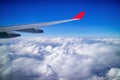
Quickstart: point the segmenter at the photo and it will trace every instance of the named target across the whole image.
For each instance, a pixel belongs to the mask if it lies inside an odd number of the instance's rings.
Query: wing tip
[[[81,12],[72,18],[76,20],[76,19],[79,20],[77,19],[82,19],[85,13],[84,11]]]

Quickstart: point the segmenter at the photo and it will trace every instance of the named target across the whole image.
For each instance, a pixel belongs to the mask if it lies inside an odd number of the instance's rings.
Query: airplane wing
[[[21,36],[21,35],[14,32],[11,31],[18,31],[32,33],[43,33],[43,30],[39,29],[39,27],[47,26],[52,25],[58,24],[62,23],[69,22],[77,20],[81,20],[84,15],[84,12],[80,12],[80,13],[73,17],[72,19],[63,20],[48,22],[40,23],[32,24],[20,25],[14,26],[0,27],[0,38],[10,38],[17,37]]]

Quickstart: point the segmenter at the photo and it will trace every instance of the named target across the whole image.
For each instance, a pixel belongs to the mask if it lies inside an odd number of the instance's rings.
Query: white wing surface
[[[11,31],[18,31],[32,33],[43,33],[43,30],[39,29],[39,27],[41,27],[53,25],[63,23],[69,22],[82,19],[83,15],[84,17],[84,12],[81,12],[75,16],[71,19],[62,20],[49,22],[40,23],[32,24],[20,25],[14,26],[0,27],[0,38],[10,38],[22,36],[19,34],[14,33]]]

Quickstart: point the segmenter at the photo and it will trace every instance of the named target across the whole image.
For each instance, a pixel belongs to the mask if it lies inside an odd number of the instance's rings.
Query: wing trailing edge
[[[69,19],[56,21],[48,22],[40,23],[32,24],[20,25],[14,26],[0,27],[0,38],[10,38],[22,36],[19,34],[13,33],[9,33],[7,32],[18,31],[32,33],[43,33],[43,30],[37,28],[39,28],[40,27],[54,25],[62,23],[71,22],[77,20],[81,20],[83,17],[85,13],[86,12],[81,11],[83,12],[81,12],[73,17],[74,18]]]

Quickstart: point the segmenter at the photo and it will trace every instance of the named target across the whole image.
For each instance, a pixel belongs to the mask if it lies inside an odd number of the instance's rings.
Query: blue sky
[[[0,26],[16,25],[23,24],[30,24],[34,23],[43,22],[53,21],[67,19],[71,18],[81,11],[85,11],[85,15],[81,21],[78,21],[67,23],[49,26],[47,27],[43,27],[41,28],[45,31],[44,32],[43,34],[37,34],[37,36],[71,36],[90,37],[120,37],[120,1],[118,0],[7,0],[1,0],[0,5]],[[25,35],[34,36],[34,34],[23,34]]]

